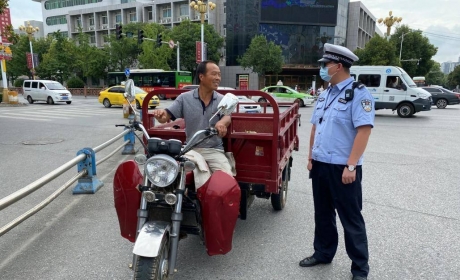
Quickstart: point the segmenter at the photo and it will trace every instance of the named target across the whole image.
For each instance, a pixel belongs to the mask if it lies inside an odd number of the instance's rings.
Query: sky
[[[387,17],[390,10],[393,12],[393,16],[403,17],[401,24],[405,24],[414,29],[419,29],[424,31],[423,35],[430,39],[430,43],[438,47],[438,53],[432,58],[440,63],[450,61],[459,61],[460,55],[460,0],[360,0],[376,18],[383,18]],[[37,20],[42,21],[41,4],[31,0],[10,0],[9,3],[13,27],[17,28],[28,20]],[[386,26],[379,26],[382,32],[386,32]]]

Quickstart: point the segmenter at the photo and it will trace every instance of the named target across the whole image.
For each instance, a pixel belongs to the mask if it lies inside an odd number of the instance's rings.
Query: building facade
[[[373,38],[378,28],[376,25],[376,17],[364,6],[362,2],[359,1],[355,2],[350,2],[349,5],[348,16],[347,39],[347,48],[353,51],[357,49],[363,49],[368,42]]]
[[[441,64],[441,71],[445,74],[450,74],[456,67],[460,65],[460,59],[459,57],[459,62],[445,62]]]
[[[324,43],[330,43],[346,46],[353,50],[364,46],[375,33],[375,17],[359,2],[349,3],[349,0],[293,0],[289,1],[275,0],[213,0],[217,5],[216,10],[208,13],[205,18],[225,40],[223,55],[219,64],[230,68],[222,71],[226,73],[224,82],[226,86],[238,88],[239,76],[251,75],[249,89],[257,89],[262,85],[271,85],[280,80],[287,85],[305,90],[315,85],[319,88],[318,65],[317,60],[322,56]],[[58,31],[74,39],[80,31],[90,34],[90,43],[101,48],[105,44],[104,37],[115,32],[115,25],[136,22],[149,22],[162,24],[171,28],[185,20],[200,22],[200,14],[189,7],[190,0],[31,0],[42,3],[43,25],[44,36]],[[238,66],[238,58],[244,54],[254,36],[260,34],[265,35],[267,39],[282,47],[283,65],[282,74],[273,74],[267,73],[265,81],[257,81],[258,75]]]

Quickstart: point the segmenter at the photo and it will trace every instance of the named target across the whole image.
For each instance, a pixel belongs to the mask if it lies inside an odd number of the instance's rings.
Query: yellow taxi
[[[114,105],[123,105],[125,100],[124,95],[125,89],[124,85],[119,85],[110,87],[100,92],[99,95],[98,101],[103,104],[107,109]],[[136,108],[139,109],[141,108],[143,101],[147,94],[148,93],[138,87],[135,87],[135,96]],[[149,103],[149,107],[153,109],[160,105],[160,100],[155,94],[151,99]]]

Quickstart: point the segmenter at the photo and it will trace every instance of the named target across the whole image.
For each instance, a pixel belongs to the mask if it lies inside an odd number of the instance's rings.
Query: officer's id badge
[[[361,100],[361,104],[363,108],[366,112],[370,112],[372,109],[372,104],[371,100],[367,99],[363,99],[365,100]]]
[[[326,99],[324,97],[320,97],[318,100],[318,102],[322,102]]]
[[[339,103],[346,104],[348,101],[342,98],[339,98],[338,101]]]

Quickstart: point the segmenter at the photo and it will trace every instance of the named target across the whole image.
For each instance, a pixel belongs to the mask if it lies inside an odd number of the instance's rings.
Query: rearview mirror
[[[401,84],[401,88],[405,91],[407,91],[407,86],[405,84]]]
[[[135,88],[134,83],[132,79],[128,79],[125,84],[125,91],[124,95],[127,100],[131,103],[134,100],[135,96]]]
[[[230,115],[235,109],[239,101],[237,97],[233,94],[231,93],[227,93],[219,103],[218,106],[218,111],[210,118],[209,123],[211,123],[211,121],[217,114],[221,113],[225,115]]]
[[[235,109],[239,101],[237,97],[234,94],[230,93],[226,93],[224,97],[219,103],[218,105],[218,109],[225,115],[230,115]]]

